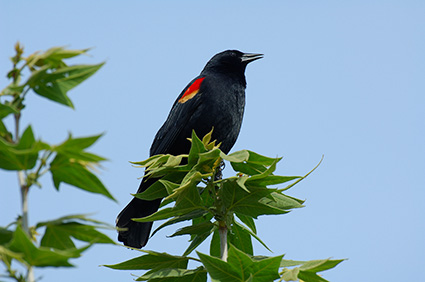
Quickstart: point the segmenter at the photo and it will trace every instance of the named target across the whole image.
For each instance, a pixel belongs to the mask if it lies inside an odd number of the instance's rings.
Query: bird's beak
[[[244,53],[242,56],[242,57],[241,61],[247,63],[249,63],[258,59],[264,58],[262,57],[265,55],[261,54],[249,53]]]

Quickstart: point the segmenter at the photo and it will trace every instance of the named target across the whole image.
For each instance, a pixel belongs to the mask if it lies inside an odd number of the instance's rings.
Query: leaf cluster
[[[23,171],[25,175],[25,182],[27,187],[34,185],[40,186],[38,179],[47,172],[51,173],[55,188],[59,189],[60,182],[66,183],[83,190],[103,195],[113,200],[114,198],[92,171],[104,158],[86,151],[91,146],[102,136],[100,135],[79,138],[75,138],[70,134],[64,142],[55,145],[36,139],[32,126],[28,125],[20,135],[19,128],[19,121],[25,106],[25,100],[27,93],[34,93],[66,106],[74,107],[66,93],[95,73],[104,64],[90,65],[67,65],[65,60],[87,53],[88,49],[78,50],[69,50],[62,47],[55,47],[43,52],[37,52],[23,58],[23,48],[18,42],[15,46],[16,55],[11,58],[14,67],[7,75],[12,81],[7,87],[0,92],[0,169],[12,171]],[[5,120],[10,116],[15,118],[15,130],[7,128]],[[30,73],[28,78],[24,81],[23,77],[26,72]]]
[[[27,266],[48,267],[48,266],[61,267],[68,267],[73,266],[68,259],[80,257],[82,252],[86,250],[93,244],[115,244],[110,238],[97,230],[99,228],[111,228],[103,223],[95,221],[83,215],[70,215],[53,220],[39,223],[32,229],[30,235],[26,233],[18,222],[13,224],[17,226],[14,231],[7,228],[0,227],[0,256],[1,260],[9,269],[11,266],[12,258]],[[46,228],[44,234],[41,238],[40,245],[35,245],[34,238],[42,228]],[[77,247],[74,241],[76,240],[87,243],[82,247]]]
[[[160,179],[145,191],[134,196],[141,199],[149,200],[164,198],[161,209],[149,216],[133,220],[143,222],[166,220],[152,234],[165,227],[181,222],[188,222],[188,225],[175,231],[170,237],[189,235],[189,245],[182,256],[173,256],[145,251],[149,254],[118,264],[106,266],[116,269],[143,269],[148,271],[137,280],[144,281],[206,281],[207,272],[214,281],[272,281],[278,279],[287,281],[303,279],[307,281],[326,281],[315,273],[333,267],[341,261],[325,260],[318,261],[317,265],[312,262],[299,262],[288,265],[288,261],[281,258],[284,256],[266,257],[254,256],[252,242],[253,238],[269,250],[265,243],[258,237],[255,221],[259,216],[285,214],[294,209],[303,207],[304,201],[285,194],[287,190],[309,175],[314,169],[304,176],[282,176],[274,174],[277,164],[282,158],[269,158],[248,150],[244,150],[228,154],[223,153],[211,138],[212,131],[200,140],[193,131],[191,140],[192,144],[189,154],[176,156],[168,155],[155,155],[144,161],[134,163],[137,167],[145,168],[145,179],[150,177]],[[220,240],[219,231],[222,227],[228,230],[227,234],[229,251],[227,261],[220,259]],[[188,257],[192,252],[211,235],[210,255],[197,253],[199,258]],[[230,164],[235,172],[235,176],[224,178],[217,177],[221,172],[223,162]],[[187,269],[187,260],[197,261],[202,265],[195,269]],[[185,264],[171,267],[167,261],[172,258]],[[149,266],[153,255],[156,262],[154,266]],[[301,265],[292,269],[287,267]]]
[[[62,183],[115,200],[103,184],[95,174],[95,170],[105,158],[86,151],[102,136],[98,135],[76,138],[69,134],[67,139],[59,144],[50,144],[46,141],[37,139],[32,126],[28,124],[21,134],[20,119],[24,111],[28,95],[38,95],[60,104],[73,108],[73,104],[68,96],[68,92],[95,73],[104,64],[86,65],[68,65],[67,60],[87,53],[88,49],[78,50],[71,50],[61,47],[55,47],[43,52],[37,52],[25,57],[23,48],[18,42],[15,46],[15,55],[11,59],[13,66],[7,75],[11,82],[0,93],[0,169],[18,173],[22,199],[25,203],[29,190],[34,186],[42,187],[39,180],[45,173],[50,173],[54,187],[58,190]],[[73,215],[39,223],[29,228],[26,208],[23,208],[22,216],[7,227],[0,227],[0,261],[5,265],[8,277],[18,281],[33,281],[29,274],[25,276],[12,268],[12,261],[16,261],[25,266],[30,274],[31,267],[71,267],[69,259],[77,258],[93,244],[115,244],[112,240],[98,230],[109,226],[82,215]],[[36,244],[36,238],[43,232],[40,242]],[[83,247],[79,246],[76,241],[83,242]]]
[[[54,47],[46,51],[33,53],[27,57],[23,57],[23,48],[18,42],[15,46],[16,55],[10,59],[13,64],[13,68],[6,76],[12,80],[10,84],[0,92],[0,96],[8,96],[14,98],[3,106],[2,112],[0,116],[2,116],[8,112],[14,113],[23,109],[23,99],[27,93],[31,90],[36,94],[63,105],[73,108],[75,107],[66,93],[91,76],[105,64],[103,63],[92,65],[79,64],[68,66],[65,60],[76,57],[83,54],[86,54],[89,49],[77,50],[72,50],[61,47]],[[29,71],[30,73],[28,78],[24,80],[23,77],[25,71]]]

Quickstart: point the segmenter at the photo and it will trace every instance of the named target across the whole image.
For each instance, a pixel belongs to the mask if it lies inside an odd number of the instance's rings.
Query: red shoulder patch
[[[187,89],[182,96],[178,101],[180,103],[184,103],[186,102],[195,96],[199,91],[201,84],[205,78],[206,77],[202,77],[195,80]]]

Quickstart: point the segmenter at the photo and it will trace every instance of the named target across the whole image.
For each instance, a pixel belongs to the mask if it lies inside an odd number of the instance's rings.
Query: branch
[[[228,229],[224,222],[220,222],[219,232],[220,240],[220,256],[221,260],[226,261],[227,261],[228,254],[227,241],[227,235]]]

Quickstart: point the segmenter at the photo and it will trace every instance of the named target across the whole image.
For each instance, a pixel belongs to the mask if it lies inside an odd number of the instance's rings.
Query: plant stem
[[[220,222],[219,232],[220,240],[220,254],[221,260],[226,261],[227,261],[228,254],[227,241],[227,234],[228,230],[227,227],[224,222]]]
[[[29,227],[28,212],[28,197],[29,187],[26,182],[24,173],[22,170],[18,172],[18,178],[19,186],[21,190],[22,217],[22,228],[29,236],[31,239],[31,235]],[[19,143],[20,138],[19,135],[19,129],[20,113],[15,114],[15,140],[16,144]],[[34,275],[32,266],[27,266],[27,282],[35,282]]]
[[[26,182],[24,173],[22,170],[18,171],[18,178],[19,186],[21,190],[22,215],[22,227],[25,232],[29,235],[30,235],[29,229],[28,218],[28,203],[27,196],[28,198],[29,187]],[[15,143],[18,144],[20,139],[19,132],[20,113],[16,113],[18,114],[15,114]]]
[[[226,224],[226,212],[219,209],[221,214],[220,219],[218,219],[219,228],[220,246],[220,259],[227,262],[228,253],[227,242],[227,236],[228,228]],[[223,207],[221,201],[220,197],[217,196],[217,190],[219,190],[221,185],[217,182],[220,182],[222,178],[222,166],[225,166],[222,160],[219,166],[215,167],[211,182],[213,189],[214,199],[214,205],[217,207]]]
[[[28,185],[25,184],[25,180],[23,171],[18,171],[18,177],[19,183],[21,190],[22,213],[22,227],[25,232],[31,237],[28,220],[28,195],[29,189]],[[35,281],[34,276],[33,267],[28,265],[27,270],[27,282],[33,282]]]
[[[18,178],[19,184],[21,191],[21,197],[22,217],[22,227],[24,231],[28,234],[29,234],[28,213],[28,194],[29,188],[25,183],[25,177],[23,171],[18,171]]]
[[[21,190],[22,215],[22,227],[25,232],[30,236],[28,216],[28,202],[27,198],[28,198],[29,187],[27,183],[26,182],[24,173],[21,169],[19,172],[18,170],[18,178],[19,186]],[[18,114],[15,114],[15,143],[18,144],[20,139],[19,132],[20,113],[16,113]]]

